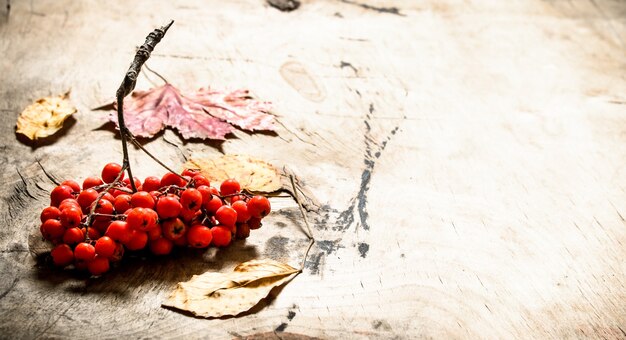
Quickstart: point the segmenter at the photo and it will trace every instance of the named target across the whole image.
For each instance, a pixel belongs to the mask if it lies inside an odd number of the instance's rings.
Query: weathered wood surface
[[[626,172],[626,56],[626,3],[619,1],[381,1],[305,1],[295,12],[282,13],[261,1],[128,2],[14,1],[0,12],[1,199],[0,204],[0,338],[146,337],[224,338],[303,335],[327,338],[626,338]],[[186,253],[158,260],[131,259],[101,280],[89,280],[52,269],[29,254],[28,241],[52,186],[36,160],[55,178],[82,178],[97,173],[106,162],[121,160],[121,146],[104,120],[106,112],[89,110],[111,100],[133,54],[148,32],[171,18],[177,21],[147,64],[185,91],[202,86],[248,87],[261,98],[274,101],[281,124],[276,135],[238,133],[223,143],[184,142],[170,131],[146,144],[170,164],[182,163],[180,151],[163,140],[175,143],[187,154],[249,153],[295,170],[322,205],[310,213],[317,241],[308,260],[306,272],[287,285],[269,305],[245,317],[213,320],[195,319],[159,307],[176,282],[206,270],[228,270],[240,261],[265,256],[298,264],[306,241],[298,209],[286,201],[264,229],[227,250]],[[74,122],[56,137],[33,146],[13,134],[16,117],[24,106],[42,96],[70,90],[79,111]],[[139,177],[163,172],[146,157],[134,151],[131,161]],[[138,89],[160,84],[152,73],[142,74]]]

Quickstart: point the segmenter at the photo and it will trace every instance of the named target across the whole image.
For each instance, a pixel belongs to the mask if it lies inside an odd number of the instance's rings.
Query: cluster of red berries
[[[269,200],[263,196],[254,196],[241,190],[240,184],[235,179],[228,179],[221,183],[219,189],[211,187],[208,179],[194,170],[184,170],[181,175],[168,173],[161,178],[150,176],[142,183],[135,177],[134,184],[138,191],[133,192],[129,179],[124,177],[121,165],[109,162],[103,169],[100,177],[87,177],[81,186],[75,181],[69,179],[53,189],[50,195],[51,203],[41,213],[41,232],[44,238],[52,242],[55,246],[51,253],[54,264],[63,267],[73,264],[76,268],[87,269],[92,275],[100,275],[108,271],[111,263],[121,260],[125,250],[136,251],[148,248],[154,255],[165,255],[170,253],[174,246],[204,248],[213,245],[219,247],[227,247],[233,238],[246,239],[252,230],[261,228],[261,219],[271,211]]]

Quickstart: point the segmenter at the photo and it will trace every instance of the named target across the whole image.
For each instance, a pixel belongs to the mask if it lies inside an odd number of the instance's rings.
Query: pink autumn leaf
[[[135,136],[152,137],[167,126],[176,128],[185,139],[194,138],[224,139],[225,135],[233,131],[232,123],[246,130],[273,130],[273,116],[269,114],[270,103],[253,100],[244,89],[231,92],[220,91],[209,89],[202,89],[188,95],[183,95],[173,85],[167,84],[164,86],[146,91],[134,91],[131,96],[126,98],[124,102],[124,116],[127,127]],[[111,113],[110,119],[117,123],[116,113]]]

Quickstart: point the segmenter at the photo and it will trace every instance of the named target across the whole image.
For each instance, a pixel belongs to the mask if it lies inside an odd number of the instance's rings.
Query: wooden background
[[[295,12],[281,12],[259,0],[215,1],[32,1],[15,1],[0,10],[0,180],[0,338],[139,338],[170,337],[193,338],[293,337],[350,338],[626,338],[626,2],[606,0],[539,1],[439,0],[409,1],[360,0],[306,1]],[[39,211],[48,204],[47,193],[53,186],[41,169],[61,180],[97,174],[105,163],[121,160],[121,145],[105,119],[107,112],[90,110],[111,100],[135,50],[149,31],[171,19],[177,20],[147,64],[185,92],[203,86],[250,88],[259,98],[274,101],[279,124],[276,135],[237,132],[223,143],[185,142],[172,130],[144,143],[170,165],[183,164],[183,154],[248,153],[294,170],[320,204],[309,213],[317,240],[302,274],[255,313],[237,318],[208,320],[191,318],[159,307],[175,283],[207,270],[229,270],[238,262],[266,256],[298,265],[306,242],[299,213],[293,202],[275,202],[277,209],[264,228],[226,250],[178,253],[166,259],[131,259],[102,279],[94,280],[55,270],[29,252],[29,236],[36,230]],[[37,98],[70,90],[79,111],[65,129],[54,137],[34,145],[15,135],[15,121],[21,109]],[[140,177],[164,172],[136,150],[131,163]],[[162,84],[148,71],[140,76],[139,90]]]

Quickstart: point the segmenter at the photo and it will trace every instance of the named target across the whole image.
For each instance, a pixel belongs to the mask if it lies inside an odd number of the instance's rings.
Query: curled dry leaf
[[[34,103],[25,108],[21,113],[17,121],[17,132],[24,135],[33,140],[50,136],[62,128],[63,124],[66,119],[78,110],[68,101],[70,92],[69,91],[64,94],[52,97],[47,97],[39,99]]]
[[[210,139],[224,139],[226,135],[234,130],[233,124],[247,130],[274,130],[273,124],[274,116],[268,113],[271,107],[271,103],[258,101],[252,98],[247,90],[223,91],[212,89],[200,89],[194,93],[183,94],[175,87],[170,84],[166,84],[160,87],[146,91],[134,91],[131,97],[127,97],[124,101],[124,116],[127,127],[134,135],[144,137],[152,137],[167,126],[176,128],[185,139],[195,138]],[[117,124],[117,117],[116,113],[110,113],[110,120]]]
[[[221,157],[212,159],[204,158],[192,158],[183,165],[187,169],[199,169],[204,176],[208,178],[211,182],[221,182],[230,178],[234,178],[238,180],[243,188],[256,192],[273,192],[282,189],[281,177],[279,171],[272,165],[262,160],[253,158],[247,155],[225,155]]]
[[[163,306],[189,312],[197,316],[208,317],[234,316],[247,311],[256,305],[269,294],[272,289],[288,282],[298,274],[299,270],[288,265],[269,259],[253,260],[239,264],[231,273],[207,272],[200,275],[194,275],[191,280],[179,283],[176,289],[170,296]]]

